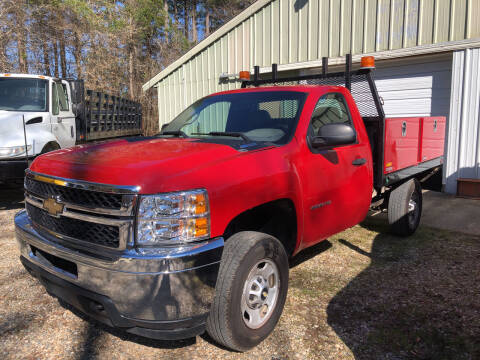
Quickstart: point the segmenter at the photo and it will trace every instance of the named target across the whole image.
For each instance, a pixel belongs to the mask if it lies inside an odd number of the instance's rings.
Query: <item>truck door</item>
[[[71,107],[69,87],[67,81],[56,81],[52,83],[52,105],[51,109],[52,115],[52,130],[59,143],[62,148],[70,147],[75,145],[75,131],[76,133],[75,124],[75,117]]]
[[[345,96],[337,91],[320,96],[312,114],[307,132],[305,159],[302,171],[305,205],[304,245],[308,246],[352,226],[362,221],[368,211],[371,202],[373,177],[371,152],[366,131],[359,113],[351,96]],[[315,149],[310,146],[311,140],[318,132],[321,127],[333,123],[342,123],[352,126],[356,133],[356,141],[340,146]]]

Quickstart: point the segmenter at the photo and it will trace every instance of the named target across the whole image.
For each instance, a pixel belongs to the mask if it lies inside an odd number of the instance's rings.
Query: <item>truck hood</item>
[[[81,145],[68,149],[59,150],[37,157],[31,166],[31,170],[35,172],[65,178],[107,184],[118,185],[141,186],[141,193],[156,193],[165,191],[184,190],[175,188],[176,184],[168,179],[194,172],[200,168],[211,167],[213,171],[221,171],[221,163],[246,154],[226,145],[208,143],[193,139],[132,138],[99,143],[88,145]],[[189,185],[193,188],[205,186],[205,184],[196,183],[194,177]]]
[[[20,146],[25,144],[22,115],[25,117],[25,122],[27,122],[31,119],[39,117],[42,117],[46,114],[42,112],[26,112],[28,113],[21,112],[0,110],[0,147]],[[28,127],[30,126],[26,126],[27,130],[27,142],[31,146],[34,139],[34,134],[29,134]]]

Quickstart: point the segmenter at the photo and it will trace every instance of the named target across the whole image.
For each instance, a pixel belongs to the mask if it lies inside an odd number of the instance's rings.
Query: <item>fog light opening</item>
[[[96,313],[98,313],[100,314],[105,312],[105,308],[104,308],[103,304],[100,303],[96,301],[92,300],[90,300],[89,305],[90,310],[91,310]]]

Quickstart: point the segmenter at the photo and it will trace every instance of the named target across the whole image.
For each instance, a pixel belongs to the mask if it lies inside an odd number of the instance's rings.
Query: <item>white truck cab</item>
[[[75,145],[78,138],[82,141],[126,135],[136,135],[141,133],[141,105],[128,100],[98,92],[88,91],[86,99],[82,80],[64,80],[42,75],[18,74],[0,74],[0,184],[10,181],[23,179],[25,170],[28,166],[27,159],[31,160],[35,157],[43,153]],[[126,118],[134,120],[126,122]]]
[[[8,178],[16,178],[18,174],[22,178],[26,163],[26,157],[32,158],[42,153],[61,148],[73,146],[76,141],[76,135],[75,116],[72,109],[71,96],[71,89],[67,81],[45,76],[18,74],[0,74],[0,162],[2,160],[0,180]]]

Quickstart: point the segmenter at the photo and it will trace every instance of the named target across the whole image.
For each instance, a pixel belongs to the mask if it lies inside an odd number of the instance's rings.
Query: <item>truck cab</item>
[[[36,156],[53,150],[69,148],[77,144],[122,136],[139,136],[142,132],[141,104],[131,100],[91,90],[85,90],[83,80],[59,79],[47,76],[23,74],[0,74],[0,184],[15,181],[23,181],[25,170]]]
[[[70,84],[66,81],[44,76],[17,74],[0,74],[0,183],[8,179],[23,179],[24,171],[27,166],[27,158],[31,160],[38,155],[50,151],[75,145],[76,137],[75,117],[72,106]]]

